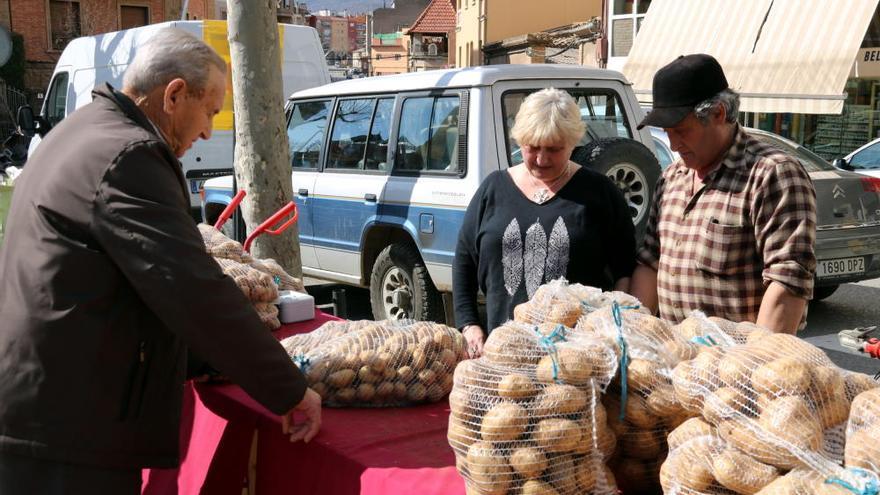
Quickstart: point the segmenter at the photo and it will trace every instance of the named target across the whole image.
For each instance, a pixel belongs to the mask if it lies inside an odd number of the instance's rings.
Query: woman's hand
[[[477,358],[481,356],[483,351],[483,345],[485,340],[485,336],[482,328],[478,325],[472,325],[468,325],[463,328],[462,333],[466,340],[468,345],[467,349],[469,358]]]

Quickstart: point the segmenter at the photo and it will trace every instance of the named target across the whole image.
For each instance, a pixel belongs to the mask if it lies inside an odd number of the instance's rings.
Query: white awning
[[[841,114],[845,98],[844,87],[865,34],[879,0],[653,0],[623,68],[623,72],[632,83],[640,101],[650,105],[653,77],[656,71],[680,55],[706,52],[717,58],[723,67],[730,86],[742,95],[741,112],[783,112],[817,114]]]

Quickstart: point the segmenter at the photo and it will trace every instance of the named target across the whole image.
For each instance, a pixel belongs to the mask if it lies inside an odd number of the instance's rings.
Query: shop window
[[[145,6],[121,5],[120,8],[120,29],[127,29],[147,25],[150,23],[149,16],[149,8]]]
[[[80,2],[77,0],[49,0],[50,33],[49,31],[50,43],[51,50],[62,50],[69,41],[82,35],[82,28]]]

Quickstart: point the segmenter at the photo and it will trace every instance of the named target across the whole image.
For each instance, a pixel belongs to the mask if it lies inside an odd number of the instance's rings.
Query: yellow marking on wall
[[[231,59],[228,38],[227,22],[223,20],[203,20],[203,39],[205,43],[214,49],[227,64],[227,71],[226,92],[222,109],[213,119],[213,129],[228,131],[233,129],[233,97],[232,80]],[[283,59],[284,35],[283,27],[279,24],[278,29],[279,50],[280,58]]]

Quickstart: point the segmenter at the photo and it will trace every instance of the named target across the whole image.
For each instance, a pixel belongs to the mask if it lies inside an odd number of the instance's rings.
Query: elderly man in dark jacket
[[[121,93],[106,84],[93,92],[94,101],[70,116],[49,133],[29,161],[16,187],[0,262],[0,493],[139,493],[141,467],[172,467],[178,463],[178,427],[188,348],[238,384],[268,409],[283,416],[286,427],[295,408],[305,413],[307,420],[290,430],[292,440],[311,439],[320,427],[320,397],[311,390],[275,338],[268,332],[237,286],[205,251],[202,240],[188,213],[188,194],[178,160],[195,140],[210,138],[212,118],[221,108],[225,91],[225,62],[200,40],[178,30],[165,29],[140,48],[126,75]]]

